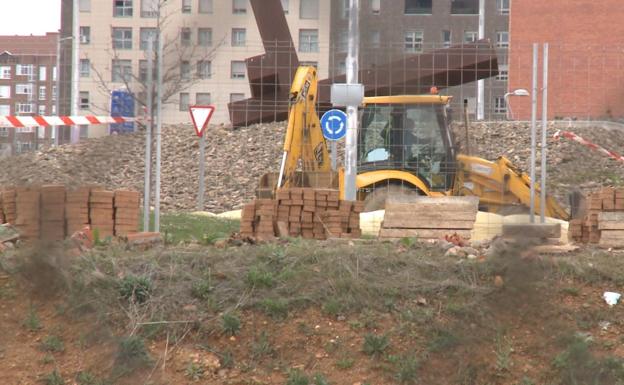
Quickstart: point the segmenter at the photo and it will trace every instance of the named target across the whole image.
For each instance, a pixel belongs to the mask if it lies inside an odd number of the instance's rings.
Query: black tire
[[[388,197],[392,197],[393,200],[401,201],[402,200],[408,201],[413,197],[422,195],[420,190],[399,185],[390,185],[386,186],[375,188],[373,192],[367,195],[364,201],[365,206],[364,208],[364,212],[376,211],[385,209],[385,204]]]

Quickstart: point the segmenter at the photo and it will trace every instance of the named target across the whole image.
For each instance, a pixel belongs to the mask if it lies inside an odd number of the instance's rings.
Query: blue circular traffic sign
[[[347,116],[342,110],[333,109],[326,112],[322,117],[320,121],[321,126],[324,137],[328,140],[335,141],[342,139],[346,135],[347,127]]]

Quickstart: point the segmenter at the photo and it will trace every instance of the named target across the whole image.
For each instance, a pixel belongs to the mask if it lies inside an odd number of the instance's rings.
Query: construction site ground
[[[624,303],[609,307],[602,298],[604,291],[619,291],[624,279],[624,261],[618,253],[588,248],[562,255],[532,253],[525,242],[520,245],[498,239],[486,248],[483,244],[475,260],[447,254],[442,244],[421,244],[409,239],[387,242],[370,239],[351,241],[311,241],[287,239],[252,245],[226,236],[237,229],[236,221],[177,214],[164,218],[166,244],[147,250],[128,250],[124,244],[102,241],[92,250],[79,252],[71,245],[22,245],[0,255],[0,384],[381,384],[562,384],[621,384],[624,377]]]

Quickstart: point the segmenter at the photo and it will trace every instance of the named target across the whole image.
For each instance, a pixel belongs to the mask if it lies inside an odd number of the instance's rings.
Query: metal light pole
[[[163,45],[161,32],[159,29],[157,36],[158,46],[157,69],[157,123],[155,132],[156,140],[155,190],[154,205],[155,206],[154,231],[159,233],[160,229],[160,202],[161,180],[161,141],[162,119],[162,99],[163,77]]]
[[[536,159],[536,130],[537,108],[538,78],[538,43],[533,43],[533,55],[532,78],[532,103],[531,126],[531,142],[530,177],[531,181],[530,188],[530,222],[535,224],[535,195],[536,169],[535,165]]]
[[[505,105],[507,109],[507,119],[512,120],[513,120],[513,115],[511,107],[509,103],[508,98],[511,96],[528,96],[531,94],[525,89],[516,89],[515,91],[509,92],[504,95]]]
[[[541,165],[541,177],[540,214],[541,224],[545,223],[546,193],[547,161],[547,139],[548,117],[548,76],[549,54],[549,44],[544,42],[543,51],[543,67],[542,100],[542,134]]]
[[[484,120],[484,110],[485,112],[484,103],[485,94],[484,89],[484,79],[480,79],[482,80],[478,80],[477,89],[477,120]],[[485,38],[485,0],[479,0],[479,5],[478,38],[480,40]]]
[[[357,153],[358,105],[347,105],[347,113],[348,120],[345,148],[345,194],[344,199],[348,201],[356,201]],[[350,0],[350,12],[348,42],[348,53],[346,65],[346,78],[347,84],[358,84],[359,60],[359,0]]]
[[[72,20],[73,26],[72,55],[72,70],[71,79],[72,83],[71,102],[71,115],[76,116],[78,112],[79,74],[79,46],[80,42],[79,31],[79,9],[78,0],[73,0],[73,16]],[[80,136],[80,128],[76,125],[72,125],[70,133],[70,140],[72,144],[78,143]]]
[[[152,123],[153,85],[153,40],[151,36],[148,38],[147,61],[147,115],[148,119],[146,129],[145,152],[144,188],[143,215],[143,231],[149,231],[150,219],[151,181],[151,157],[152,135]]]

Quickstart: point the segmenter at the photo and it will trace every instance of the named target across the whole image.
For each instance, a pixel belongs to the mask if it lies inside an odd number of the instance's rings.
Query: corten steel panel
[[[250,0],[263,41],[266,54],[246,59],[252,98],[228,104],[232,125],[238,127],[263,122],[287,120],[289,88],[299,63],[285,17],[282,11],[280,0]],[[366,96],[383,95],[416,94],[428,92],[431,86],[442,88],[455,86],[498,75],[496,54],[492,45],[487,40],[475,43],[461,45],[421,54],[407,55],[401,60],[393,61],[375,68],[364,68],[359,73],[359,79],[365,86]],[[345,75],[319,81],[318,109],[321,113],[330,108],[330,88],[332,83],[345,83]]]

